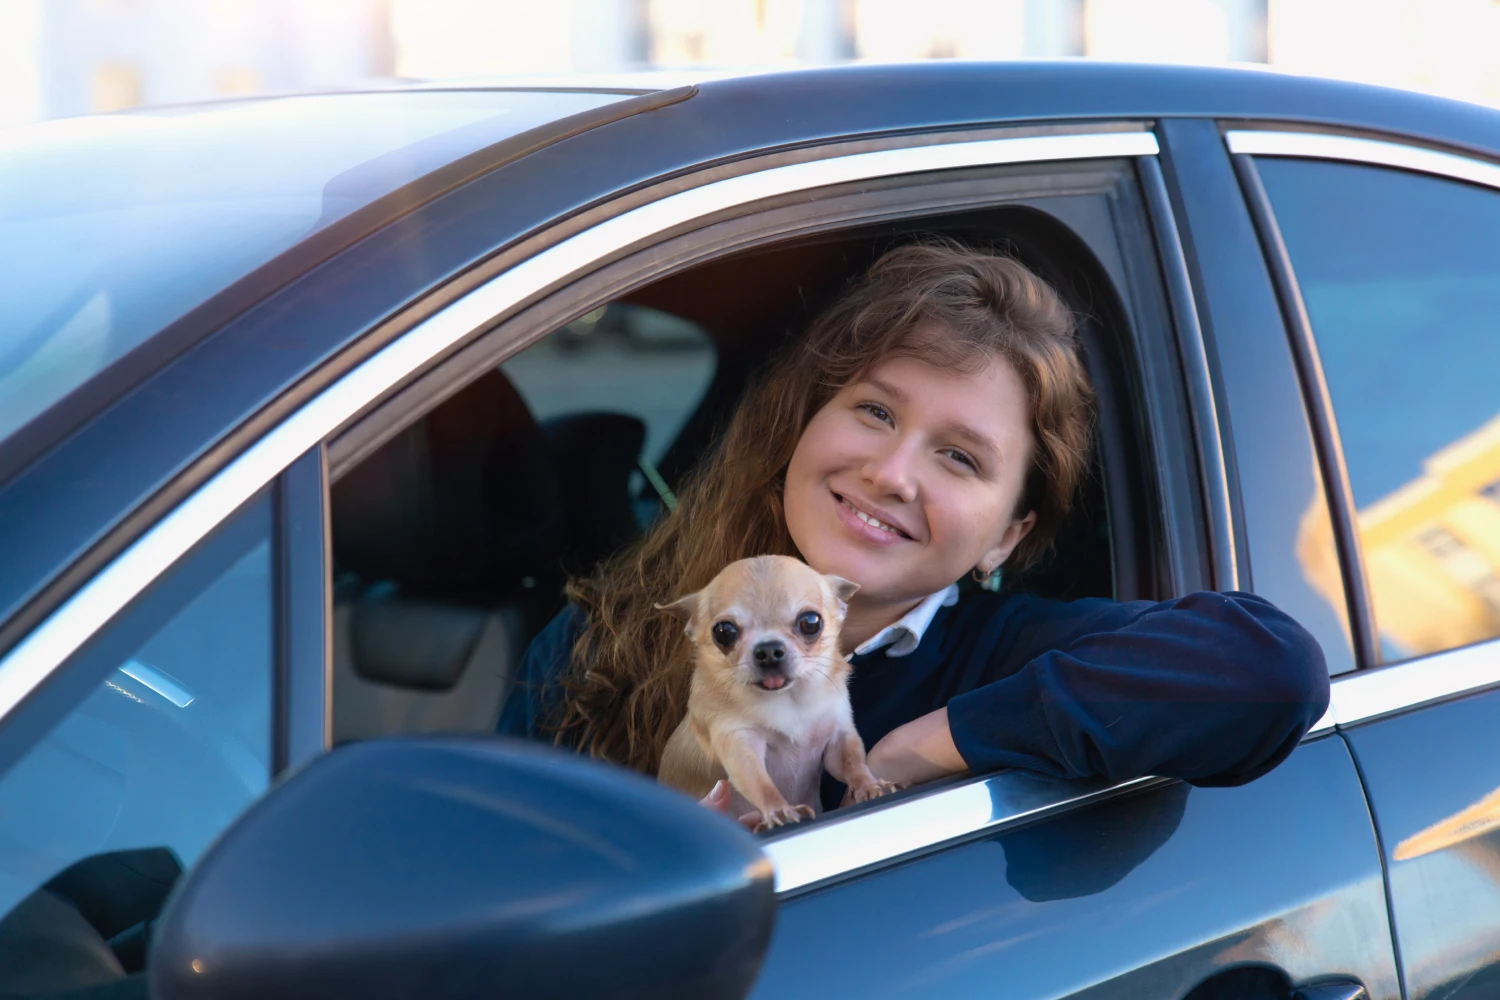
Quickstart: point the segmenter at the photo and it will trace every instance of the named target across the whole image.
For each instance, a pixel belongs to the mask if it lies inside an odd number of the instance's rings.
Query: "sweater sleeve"
[[[1013,610],[986,665],[984,683],[948,702],[949,724],[956,748],[975,773],[1012,766],[1069,778],[1100,775],[1119,782],[1148,774],[1181,778],[1198,785],[1236,785],[1255,779],[1283,760],[1328,707],[1329,685],[1322,649],[1305,629],[1265,600],[1252,594],[1200,592],[1162,603],[1089,600],[1066,603],[1017,594],[1027,605]]]

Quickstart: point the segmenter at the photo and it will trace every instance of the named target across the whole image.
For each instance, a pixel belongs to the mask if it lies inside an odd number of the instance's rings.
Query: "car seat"
[[[333,741],[424,731],[491,731],[527,641],[558,603],[564,518],[562,491],[547,444],[521,397],[502,373],[489,373],[407,428],[346,474],[333,486],[331,515],[335,570]]]
[[[570,574],[588,573],[599,563],[633,539],[641,531],[629,485],[639,462],[646,429],[641,420],[625,414],[608,412],[584,412],[562,415],[540,424],[561,485],[565,528],[562,555],[563,569]]]

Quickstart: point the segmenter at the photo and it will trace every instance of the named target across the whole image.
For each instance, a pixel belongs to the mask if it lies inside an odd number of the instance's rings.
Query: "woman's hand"
[[[705,807],[728,816],[732,802],[732,789],[727,781],[720,779],[699,803]],[[756,809],[738,817],[739,825],[754,833],[762,818],[761,813]]]
[[[920,717],[888,733],[867,754],[868,766],[876,777],[906,787],[968,770],[967,765],[954,744],[948,722],[947,711],[943,708]],[[841,805],[848,805],[853,801],[847,793]]]

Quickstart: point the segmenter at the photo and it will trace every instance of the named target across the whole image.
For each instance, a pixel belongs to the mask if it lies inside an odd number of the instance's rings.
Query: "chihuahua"
[[[859,803],[897,789],[896,785],[876,778],[867,767],[864,745],[853,724],[847,685],[852,668],[839,649],[839,634],[847,604],[857,585],[840,577],[820,574],[796,559],[783,556],[760,556],[731,563],[702,590],[660,607],[683,617],[696,651],[687,714],[665,746],[657,780],[701,799],[726,776],[734,791],[734,816],[753,808],[761,813],[759,831],[817,816],[822,770],[847,784],[853,799]]]

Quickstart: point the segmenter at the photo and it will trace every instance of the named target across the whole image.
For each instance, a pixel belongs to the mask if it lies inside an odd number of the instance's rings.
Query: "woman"
[[[533,641],[500,721],[500,731],[554,740],[651,773],[686,708],[689,656],[679,621],[653,606],[702,587],[727,562],[759,553],[785,553],[858,583],[841,636],[855,666],[850,700],[876,776],[910,785],[957,772],[1019,767],[1063,777],[1164,775],[1206,785],[1247,782],[1280,763],[1327,706],[1328,680],[1321,650],[1306,631],[1263,599],[1245,593],[1196,593],[1168,602],[1054,601],[996,587],[1000,570],[1021,571],[1042,556],[1067,514],[1089,462],[1091,394],[1080,359],[1071,314],[1055,292],[1018,262],[948,244],[918,244],[889,251],[794,344],[748,394],[715,450],[680,492],[678,506],[633,546],[567,589],[571,604]],[[985,588],[959,601],[956,580],[971,572]]]

